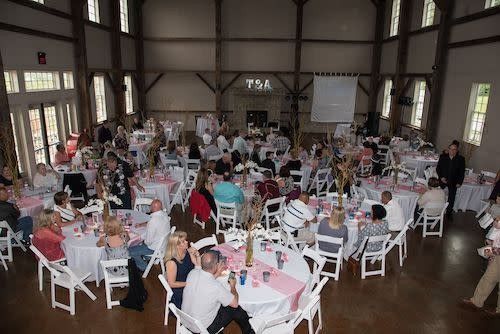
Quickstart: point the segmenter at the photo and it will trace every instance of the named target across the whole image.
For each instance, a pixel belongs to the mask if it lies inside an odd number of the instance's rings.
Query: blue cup
[[[247,270],[244,270],[244,269],[240,271],[240,285],[245,285],[247,276]]]

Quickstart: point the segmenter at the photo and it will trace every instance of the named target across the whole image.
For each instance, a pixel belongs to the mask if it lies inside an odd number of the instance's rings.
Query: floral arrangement
[[[103,199],[90,199],[88,203],[85,207],[84,209],[89,208],[95,206],[97,207],[97,212],[101,214],[104,212],[106,202],[112,202],[119,206],[122,206],[123,204],[122,200],[115,195],[111,195],[106,193],[103,194]]]
[[[395,162],[391,162],[391,165],[390,165],[386,167],[382,170],[382,174],[383,174],[388,171],[392,171],[393,173],[393,181],[394,185],[397,185],[398,181],[398,175],[399,173],[403,173],[409,176],[411,176],[413,172],[405,168],[405,162],[397,164],[399,163]]]
[[[428,142],[427,142],[420,137],[417,137],[416,140],[417,144],[418,142],[417,150],[420,150],[424,148],[429,147],[431,148],[435,146],[432,143]]]
[[[244,170],[255,169],[259,166],[254,162],[250,160],[244,163],[240,163],[234,167],[234,170],[237,172],[243,172]]]

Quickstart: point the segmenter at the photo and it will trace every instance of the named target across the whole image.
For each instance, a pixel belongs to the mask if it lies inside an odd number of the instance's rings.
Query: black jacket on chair
[[[447,155],[441,155],[438,162],[436,169],[439,179],[443,178],[443,177],[447,179],[447,185],[455,186],[458,184],[462,184],[464,179],[465,173],[465,160],[463,156],[458,154],[452,159]]]
[[[86,202],[88,198],[87,189],[87,183],[85,178],[83,174],[81,173],[76,173],[74,174],[64,174],[63,181],[63,189],[68,185],[71,190],[72,194],[72,197],[77,197],[77,195],[80,195],[84,197]]]

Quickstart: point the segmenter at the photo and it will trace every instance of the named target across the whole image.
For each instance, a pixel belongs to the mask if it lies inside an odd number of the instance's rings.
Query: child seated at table
[[[61,243],[65,238],[62,234],[61,230],[54,221],[54,211],[50,209],[45,209],[39,214],[35,227],[35,229],[32,241],[33,245],[50,261],[54,261],[59,260],[65,257],[64,251],[60,247]]]
[[[109,217],[107,221],[104,224],[104,231],[105,235],[100,237],[96,245],[99,247],[105,247],[105,251],[107,255],[107,260],[126,259],[130,258],[128,248],[128,244],[129,237],[127,233],[116,217]],[[108,269],[111,274],[121,276],[128,275],[128,270],[126,266],[120,266],[114,267]]]

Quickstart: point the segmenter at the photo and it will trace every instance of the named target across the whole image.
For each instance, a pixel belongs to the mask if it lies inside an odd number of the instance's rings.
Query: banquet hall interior
[[[63,332],[98,333],[500,333],[500,142],[494,130],[500,126],[500,0],[0,0],[0,333]]]

